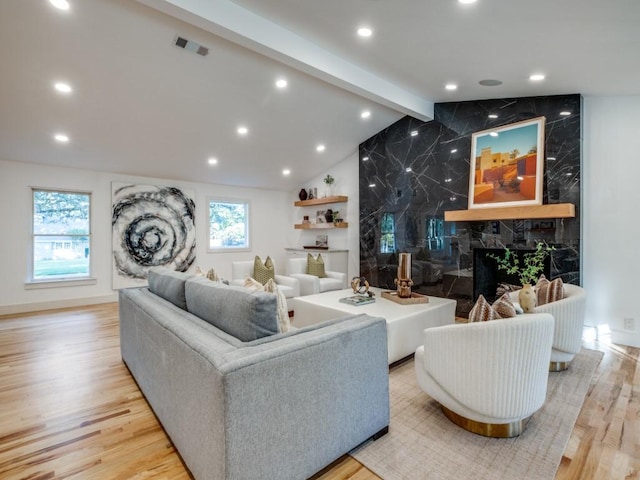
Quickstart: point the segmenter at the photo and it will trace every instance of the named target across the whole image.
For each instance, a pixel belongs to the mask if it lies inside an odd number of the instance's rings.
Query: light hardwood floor
[[[4,480],[89,479],[190,479],[190,475],[120,359],[117,303],[94,306],[0,317],[0,478]],[[585,342],[585,346],[606,352],[596,373],[557,474],[556,479],[640,479],[640,371],[638,364],[640,349],[609,344],[603,339],[599,342]],[[325,480],[370,480],[379,478],[351,457],[345,456],[313,478]]]

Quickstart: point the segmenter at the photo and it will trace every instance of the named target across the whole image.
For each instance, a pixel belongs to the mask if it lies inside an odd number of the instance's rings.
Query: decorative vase
[[[299,199],[302,201],[306,200],[308,197],[308,195],[305,189],[303,188],[302,188],[299,193]]]
[[[325,184],[325,197],[330,197],[334,196],[334,188],[333,184]]]
[[[332,223],[333,221],[333,213],[332,209],[327,209],[325,213],[325,217],[326,223]]]
[[[310,200],[316,198],[314,192],[313,193],[313,188],[309,188],[308,193],[308,199]]]
[[[519,291],[518,298],[520,305],[525,313],[533,313],[537,302],[536,295],[531,284],[525,284],[521,290]]]

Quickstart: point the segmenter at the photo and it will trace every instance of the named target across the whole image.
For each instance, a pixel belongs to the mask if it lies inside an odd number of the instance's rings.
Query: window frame
[[[252,250],[251,203],[249,199],[212,196],[211,196],[206,197],[207,238],[206,243],[207,253],[220,253],[243,252],[248,252]],[[230,204],[243,205],[245,210],[244,227],[246,241],[244,246],[211,246],[211,203],[224,204]]]
[[[70,286],[94,284],[97,282],[93,275],[93,195],[91,191],[61,188],[41,187],[32,186],[29,188],[30,200],[30,223],[28,256],[28,265],[27,280],[24,287],[28,289],[62,286]],[[35,234],[35,196],[37,192],[47,192],[63,194],[69,194],[84,195],[88,197],[88,233],[59,235],[49,234]],[[88,273],[80,275],[63,275],[52,277],[35,277],[35,241],[38,237],[42,238],[47,236],[58,237],[88,237],[89,252]],[[55,241],[62,244],[69,242],[74,243],[74,240],[64,239]]]

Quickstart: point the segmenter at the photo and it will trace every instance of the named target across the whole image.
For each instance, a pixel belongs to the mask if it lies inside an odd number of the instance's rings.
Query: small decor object
[[[530,284],[525,284],[521,290],[519,291],[518,298],[521,307],[525,313],[533,313],[537,303],[536,293]]]
[[[325,213],[325,219],[326,223],[332,223],[333,221],[333,213],[332,209],[327,209]]]
[[[308,196],[307,192],[303,187],[298,194],[300,200],[302,201],[307,200]]]
[[[353,277],[351,284],[352,289],[355,294],[366,294],[373,297],[373,292],[370,292],[369,289],[370,286],[368,282],[365,277]]]
[[[326,223],[325,214],[327,213],[323,210],[318,210],[316,213],[316,223]]]
[[[306,224],[310,223],[309,216],[305,215],[304,217],[303,215],[303,221],[302,223]]]
[[[400,298],[411,298],[411,287],[413,284],[411,277],[411,253],[399,253],[399,261],[397,273],[397,278],[393,281],[397,286],[397,291]]]
[[[315,198],[316,198],[314,192],[312,188],[309,188],[308,193],[308,199],[311,200]]]
[[[316,236],[315,246],[318,248],[328,249],[328,235],[321,234]]]
[[[496,260],[497,264],[499,270],[504,270],[509,274],[517,274],[522,285],[536,283],[538,277],[544,270],[544,260],[556,248],[548,246],[545,242],[537,242],[535,252],[524,254],[523,266],[521,265],[519,257],[506,247],[503,258],[493,254],[487,254],[487,257]]]
[[[542,204],[544,155],[544,138],[545,116],[531,119],[481,131],[472,134],[470,162],[469,199],[468,209],[495,207],[509,207]]]
[[[374,296],[364,295],[355,295],[348,297],[340,298],[339,300],[340,302],[355,306],[359,306],[368,304],[376,302]]]
[[[330,174],[327,174],[323,181],[324,181],[325,185],[326,185],[325,192],[325,197],[329,197],[333,196],[334,191],[333,188],[335,180]]]

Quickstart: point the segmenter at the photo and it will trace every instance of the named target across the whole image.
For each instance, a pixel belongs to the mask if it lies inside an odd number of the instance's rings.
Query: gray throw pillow
[[[228,286],[223,284],[211,282],[202,278],[193,278],[186,282],[185,291],[187,310],[197,316],[242,341],[247,342],[278,333],[277,299],[275,295],[267,292],[251,291],[243,287]]]
[[[186,280],[193,277],[195,275],[175,271],[165,268],[155,268],[148,271],[148,282],[149,290],[153,293],[172,303],[182,309],[186,310],[185,285]]]

